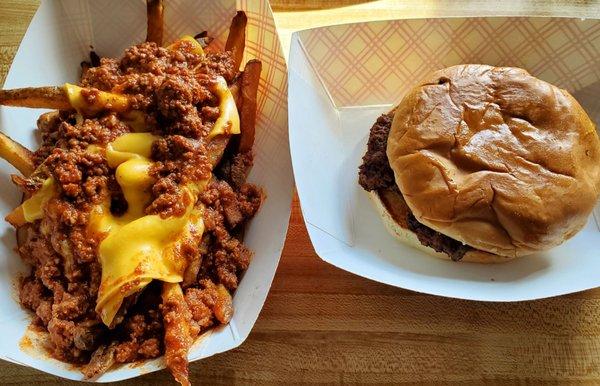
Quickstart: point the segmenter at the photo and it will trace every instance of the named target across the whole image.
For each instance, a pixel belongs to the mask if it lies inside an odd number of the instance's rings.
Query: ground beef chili
[[[130,305],[117,326],[109,331],[94,310],[101,277],[101,267],[96,256],[100,240],[86,234],[90,211],[97,204],[109,198],[112,212],[118,216],[127,209],[127,204],[103,153],[87,151],[90,145],[102,146],[133,130],[125,118],[112,113],[105,113],[92,119],[82,119],[71,112],[62,111],[45,114],[37,121],[43,143],[34,155],[38,171],[30,178],[13,178],[14,182],[30,194],[38,189],[45,178],[53,177],[58,187],[58,195],[47,203],[43,219],[19,228],[19,252],[25,262],[32,266],[31,274],[21,280],[20,303],[35,314],[35,323],[48,329],[51,354],[62,360],[75,363],[87,363],[97,348],[111,353],[111,362],[124,363],[163,355],[164,331],[160,307],[160,286],[153,282],[135,299],[125,299]],[[163,218],[183,215],[181,186],[188,182],[211,178],[211,169],[203,139],[219,115],[218,101],[211,91],[213,75],[220,75],[230,82],[236,74],[230,52],[210,54],[203,57],[192,53],[191,46],[184,43],[175,51],[159,47],[153,43],[143,43],[128,49],[121,60],[102,58],[96,67],[86,68],[81,81],[81,86],[127,94],[135,99],[134,108],[143,112],[146,125],[161,138],[153,143],[151,175],[155,182],[151,188],[152,200],[145,210],[149,214],[158,214]],[[236,289],[241,276],[248,266],[252,254],[240,240],[244,225],[257,212],[262,197],[259,189],[244,182],[247,170],[252,164],[252,154],[231,154],[221,161],[231,170],[214,178],[199,200],[206,206],[206,229],[201,245],[186,245],[184,250],[190,261],[185,284],[185,296],[198,329],[203,330],[219,322],[221,313],[216,288],[220,284],[231,290]],[[105,364],[95,363],[86,373],[94,374]],[[93,98],[96,93],[92,92],[86,97]]]
[[[363,162],[359,168],[359,184],[367,191],[391,190],[400,195],[401,193],[396,185],[393,171],[390,166],[387,156],[387,143],[394,115],[394,110],[380,116],[370,130],[366,153],[363,157]],[[418,221],[410,211],[407,215],[406,223],[409,229],[416,234],[421,244],[433,248],[435,251],[447,254],[453,261],[457,261],[461,260],[465,253],[473,248],[463,244],[418,222]]]
[[[233,235],[243,223],[245,219],[254,215],[260,206],[262,194],[254,185],[244,184],[237,192],[225,181],[213,181],[202,194],[200,199],[206,207],[204,218],[206,230],[211,238],[206,255],[203,259],[199,272],[199,276],[210,278],[215,282],[222,283],[226,288],[233,290],[237,288],[239,275],[247,269],[252,253]]]

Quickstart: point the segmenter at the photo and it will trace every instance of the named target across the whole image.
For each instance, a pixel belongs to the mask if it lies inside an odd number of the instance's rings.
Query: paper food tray
[[[571,91],[596,122],[600,122],[600,25],[599,21],[564,18],[499,17],[397,20],[340,25],[296,32],[292,37],[289,61],[289,111],[290,143],[296,183],[303,213],[310,237],[318,255],[331,264],[369,279],[421,292],[451,297],[488,301],[512,301],[536,299],[593,288],[600,285],[600,209],[595,210],[598,223],[591,217],[586,227],[574,238],[554,250],[498,265],[459,263],[437,259],[397,242],[385,229],[366,193],[358,184],[358,167],[365,151],[370,127],[379,115],[390,110],[410,88],[432,71],[456,64],[471,63],[521,67],[540,78]]]
[[[246,58],[259,58],[263,64],[258,100],[258,112],[255,147],[255,163],[248,180],[265,188],[267,199],[247,229],[245,242],[255,255],[234,296],[235,313],[229,325],[205,334],[192,348],[189,358],[193,361],[237,347],[246,339],[260,312],[273,278],[284,242],[290,213],[293,185],[287,130],[287,73],[268,0],[253,1],[227,0],[217,1],[169,0],[165,12],[165,41],[169,42],[184,34],[195,34],[207,29],[222,47],[227,37],[231,19],[237,10],[245,10],[248,17]],[[80,72],[79,63],[88,57],[91,44],[100,56],[120,57],[127,46],[144,41],[146,26],[146,1],[94,0],[44,0],[36,13],[19,48],[3,88],[54,85],[78,81]],[[0,358],[25,365],[69,379],[82,379],[82,374],[74,367],[50,358],[31,335],[31,344],[21,344],[31,317],[19,306],[14,285],[16,277],[28,271],[15,252],[15,232],[6,222],[0,221],[0,329],[4,332],[0,344]],[[37,146],[34,131],[36,121],[42,110],[2,107],[0,111],[0,130],[32,149]],[[109,372],[96,380],[100,382],[122,380],[163,368],[164,360],[159,359],[135,365],[125,365]],[[3,181],[0,191],[0,212],[6,214],[20,203],[20,193],[9,181],[9,174],[16,171],[2,161],[0,171]]]

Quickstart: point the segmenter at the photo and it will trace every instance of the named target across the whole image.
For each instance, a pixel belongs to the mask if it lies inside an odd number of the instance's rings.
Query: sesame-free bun
[[[567,92],[532,76],[523,69],[482,65],[459,65],[438,71],[408,93],[397,107],[388,140],[387,155],[398,186],[409,208],[420,223],[478,250],[508,257],[522,256],[557,246],[582,230],[600,195],[600,142],[595,126],[578,102]]]

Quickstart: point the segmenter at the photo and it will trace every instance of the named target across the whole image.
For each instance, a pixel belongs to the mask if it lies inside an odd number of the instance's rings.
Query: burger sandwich
[[[437,71],[407,93],[400,103],[390,112],[379,117],[371,129],[366,152],[359,170],[359,183],[368,192],[388,230],[401,241],[434,256],[459,261],[490,263],[500,262],[552,248],[572,237],[584,227],[600,195],[600,141],[594,124],[580,105],[568,92],[536,78],[523,69],[469,64],[455,66]]]

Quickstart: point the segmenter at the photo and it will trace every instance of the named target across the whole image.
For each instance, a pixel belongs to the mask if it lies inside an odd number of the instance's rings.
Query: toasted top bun
[[[483,65],[460,65],[438,71],[408,93],[397,108],[388,140],[387,155],[398,186],[416,219],[427,226],[475,248],[495,254],[514,257],[552,248],[576,234],[585,224],[600,195],[600,142],[595,126],[578,102],[567,92],[532,76],[522,69],[495,67]]]

